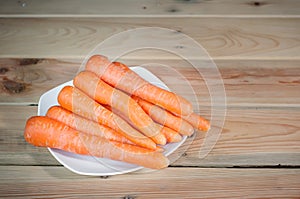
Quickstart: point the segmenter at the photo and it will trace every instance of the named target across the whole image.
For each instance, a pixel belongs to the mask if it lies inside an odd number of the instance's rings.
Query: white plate
[[[90,156],[79,155],[72,153],[64,151],[58,149],[48,148],[51,154],[63,165],[70,170],[76,173],[84,175],[99,176],[106,176],[126,173],[136,171],[144,167],[132,164],[126,163],[120,161],[116,161],[104,158],[97,158]],[[48,91],[41,96],[39,101],[38,110],[38,115],[44,116],[49,108],[54,105],[58,105],[57,98],[58,94],[63,87],[67,85],[73,85],[73,81],[69,81],[54,88]],[[143,78],[149,82],[164,89],[169,90],[169,89],[163,82],[150,72],[144,68],[138,67],[132,67],[130,68]],[[186,136],[184,136],[181,142],[175,143],[171,143],[164,146],[164,154],[167,156],[174,152],[186,139]]]

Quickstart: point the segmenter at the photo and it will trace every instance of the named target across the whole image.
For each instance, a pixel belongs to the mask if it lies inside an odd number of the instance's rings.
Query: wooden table
[[[0,7],[0,104],[0,197],[22,198],[47,197],[84,197],[88,196],[108,198],[195,198],[199,197],[210,198],[300,198],[300,192],[300,10],[300,1],[294,0],[279,1],[275,0],[261,1],[234,0],[204,1],[103,1],[89,0],[84,3],[79,1],[56,0],[40,3],[34,0],[6,1],[0,0]],[[132,173],[105,178],[80,176],[71,172],[59,164],[46,149],[33,147],[24,141],[23,130],[26,120],[31,116],[36,115],[38,99],[42,93],[73,78],[85,56],[97,44],[113,34],[137,27],[151,27],[153,26],[169,28],[188,35],[197,41],[206,49],[217,65],[224,81],[227,97],[227,112],[225,124],[221,135],[212,151],[204,158],[199,158],[199,153],[205,134],[198,132],[188,150],[168,168],[150,173]],[[123,56],[121,60],[130,65],[136,65],[152,62],[162,63],[171,66],[187,78],[192,84],[204,116],[210,117],[209,96],[203,80],[199,76],[195,76],[192,67],[170,54],[142,51]],[[191,94],[182,89],[180,78],[154,65],[148,64],[145,67],[155,74],[172,89],[190,99]]]

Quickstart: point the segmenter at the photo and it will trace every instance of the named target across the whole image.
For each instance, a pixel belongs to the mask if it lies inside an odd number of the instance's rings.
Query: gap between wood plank
[[[278,164],[280,165],[270,165],[254,166],[256,165],[248,166],[191,166],[181,165],[183,166],[177,165],[169,165],[168,168],[209,168],[216,168],[237,169],[300,169],[300,165],[282,165]],[[1,167],[11,166],[18,167],[64,167],[63,165],[59,164],[56,165],[52,164],[53,165],[45,164],[23,164],[25,165],[19,164],[0,164],[0,169],[1,171]]]
[[[247,104],[243,105],[228,105],[224,108],[236,109],[241,109],[241,108],[246,110],[249,109],[249,110],[254,109],[256,110],[267,109],[279,110],[284,108],[285,109],[300,109],[300,104],[272,104],[268,105],[264,104],[258,105],[260,104]],[[0,102],[0,106],[38,106],[38,103],[32,103],[22,102],[24,103],[18,102]],[[209,109],[211,107],[209,106],[201,106],[201,108],[205,109]],[[217,109],[219,108],[223,108],[225,107],[216,105],[216,106],[213,107]]]
[[[300,18],[300,15],[288,15],[290,14],[282,15],[217,15],[219,14],[211,15],[186,15],[188,14],[176,15],[161,14],[153,15],[133,15],[129,14],[123,15],[114,15],[106,14],[108,15],[94,14],[87,15],[83,14],[53,14],[55,15],[47,14],[37,14],[39,15],[31,14],[10,14],[12,15],[4,14],[0,14],[0,18],[233,18],[231,19],[238,18],[242,18],[240,19],[247,18],[296,18]]]

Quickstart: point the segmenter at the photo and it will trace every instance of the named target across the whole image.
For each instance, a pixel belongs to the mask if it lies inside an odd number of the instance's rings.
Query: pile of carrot
[[[189,136],[193,134],[195,129],[203,131],[207,131],[210,125],[208,121],[200,116],[194,113],[190,102],[177,94],[162,89],[146,81],[125,65],[119,62],[110,62],[106,57],[99,55],[93,55],[86,64],[85,70],[81,72],[74,78],[73,82],[74,86],[65,86],[60,92],[58,96],[59,106],[54,106],[50,108],[45,116],[34,116],[27,120],[24,135],[26,141],[36,146],[55,148],[83,155],[92,155],[96,157],[108,158],[143,166],[148,168],[157,169],[167,167],[169,163],[168,159],[163,154],[163,146],[168,143],[181,141],[183,136]]]

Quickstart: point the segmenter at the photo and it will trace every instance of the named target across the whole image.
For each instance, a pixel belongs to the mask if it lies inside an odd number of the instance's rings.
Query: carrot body
[[[167,143],[172,142],[179,142],[182,138],[180,134],[173,130],[169,128],[164,126],[157,123],[154,124],[157,125],[158,131],[159,133],[156,135],[157,139],[164,139],[164,142],[165,144],[162,145],[164,145]],[[116,110],[114,112],[130,124],[132,125],[131,121],[125,116],[120,112]],[[111,110],[113,109],[109,106],[104,106],[108,109]],[[157,147],[158,149],[158,146]]]
[[[197,113],[192,113],[192,114],[188,116],[184,116],[183,119],[184,119],[189,123],[195,128],[202,131],[208,131],[210,127],[210,125],[209,121],[205,119],[199,115],[195,114]]]
[[[162,133],[166,138],[168,143],[179,142],[183,139],[182,138],[181,135],[177,132],[173,130],[172,129],[165,126],[160,126],[162,127],[161,131]]]
[[[58,96],[58,101],[61,106],[66,109],[74,113],[86,118],[107,126],[115,130],[134,143],[141,146],[151,149],[156,149],[156,144],[149,138],[145,136],[133,128],[126,122],[121,118],[115,114],[105,108],[86,95],[81,91],[71,86],[65,86],[60,92]]]
[[[189,136],[193,134],[194,130],[193,126],[181,118],[176,116],[165,110],[140,98],[136,97],[133,97],[147,114],[155,121],[180,133],[180,134]]]
[[[192,106],[190,102],[174,93],[167,91],[149,83],[142,78],[123,64],[118,62],[111,63],[107,58],[99,55],[93,55],[88,61],[86,65],[86,70],[93,72],[99,76],[102,79],[111,85],[131,95],[135,95],[148,101],[154,104],[156,104],[176,114],[181,115],[190,115],[193,111]]]
[[[62,123],[44,116],[36,116],[29,119],[26,124],[24,135],[26,141],[36,146],[55,148],[83,155],[92,155],[98,157],[108,158],[112,159],[140,165],[146,167],[156,169],[167,167],[169,163],[168,159],[160,153],[151,151],[131,145],[121,144],[114,144],[111,142],[98,136],[94,136],[81,133]]]
[[[181,141],[182,138],[180,134],[172,129],[162,125],[155,123],[159,129],[159,133],[158,135],[163,137],[164,138],[166,143],[174,142],[178,142]],[[116,110],[114,112],[130,124],[132,125],[130,120],[124,115],[120,112]],[[112,110],[112,108],[110,106],[106,105],[104,105],[107,109]],[[157,150],[155,151],[162,151],[160,150],[159,150],[159,146],[157,146]]]
[[[161,131],[161,126],[160,128],[159,124],[155,123],[153,124],[156,125],[157,133],[153,136],[151,138],[156,144],[165,145],[167,142],[167,140],[165,136]],[[118,110],[114,109],[108,105],[102,105],[106,108],[114,113],[119,116],[129,124],[132,126],[134,126],[134,125],[131,120],[128,120],[130,119],[123,114],[123,113]]]
[[[152,138],[156,143],[160,144],[164,144],[164,140],[159,140],[159,128],[137,103],[136,101],[129,96],[123,92],[119,90],[112,87],[99,78],[96,74],[88,71],[83,71],[75,77],[73,82],[76,88],[78,88],[90,97],[102,104],[108,105],[114,109],[119,111],[127,118],[128,118],[132,125],[141,132],[148,137]]]
[[[100,124],[82,117],[67,110],[59,106],[52,106],[48,111],[46,115],[48,116],[48,117],[63,123],[68,126],[69,126],[74,129],[87,134],[98,136],[105,138],[111,141],[115,141],[123,143],[132,144],[134,144],[132,142],[122,135],[116,131],[108,127],[101,125]]]

